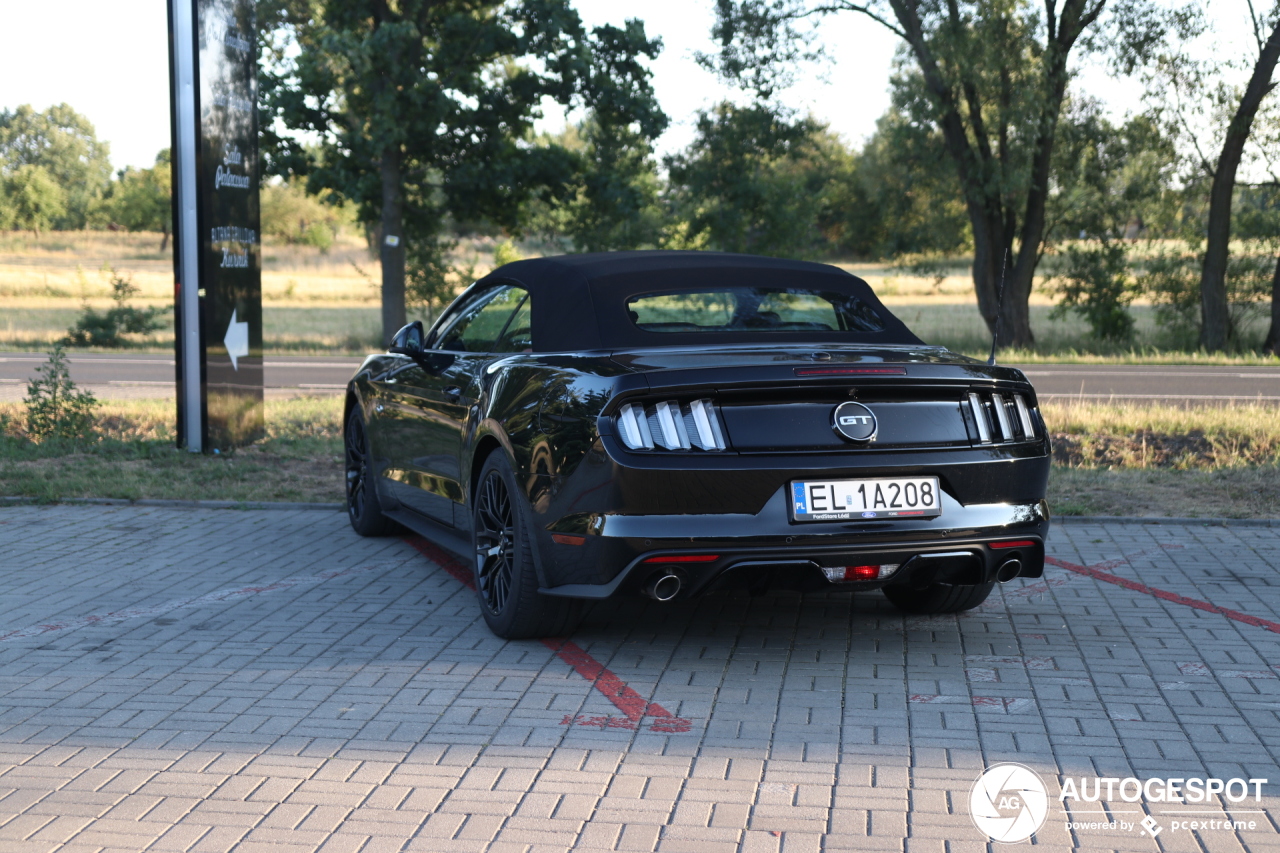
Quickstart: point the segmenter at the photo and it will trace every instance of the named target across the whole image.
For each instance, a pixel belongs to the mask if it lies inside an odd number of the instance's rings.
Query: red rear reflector
[[[672,556],[660,556],[648,558],[643,561],[645,563],[689,563],[710,562],[719,558],[719,555],[680,555]]]
[[[572,535],[566,534],[552,534],[552,539],[554,543],[565,545],[580,546],[584,544],[586,540],[585,536]]]
[[[854,375],[906,375],[906,369],[902,367],[828,367],[816,368],[795,368],[794,373],[798,376]]]
[[[849,580],[854,580],[877,579],[879,576],[879,565],[865,565],[863,566],[855,566],[845,567],[845,578]]]
[[[1006,549],[1026,547],[1033,547],[1037,544],[1032,540],[1009,540],[989,543],[989,547],[993,549]]]

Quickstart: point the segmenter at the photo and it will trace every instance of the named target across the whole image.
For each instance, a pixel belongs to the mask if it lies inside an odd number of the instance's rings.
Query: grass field
[[[266,401],[267,437],[255,445],[220,457],[193,455],[174,447],[172,400],[114,401],[101,406],[100,438],[90,442],[33,444],[21,438],[22,404],[0,404],[0,423],[9,423],[0,440],[0,495],[21,495],[47,501],[68,497],[146,498],[332,502],[342,500],[341,397],[309,396]],[[1177,517],[1280,517],[1280,423],[1271,407],[1250,404],[1190,410],[1164,405],[1075,403],[1043,407],[1056,449],[1048,499],[1055,514],[1108,514]]]
[[[0,350],[43,350],[66,334],[85,304],[101,309],[109,306],[109,267],[130,278],[141,291],[135,305],[172,306],[173,280],[171,251],[160,252],[161,235],[115,232],[47,232],[36,238],[26,233],[0,232]],[[263,247],[264,340],[267,353],[362,354],[377,346],[380,334],[379,267],[361,240],[347,234],[325,253],[311,247],[287,245],[268,238]],[[914,274],[888,263],[839,263],[867,280],[886,304],[925,341],[984,357],[991,339],[977,310],[964,258],[931,274]],[[1051,321],[1052,298],[1039,289],[1031,299],[1032,324],[1038,340],[1035,350],[1003,353],[1006,362],[1275,364],[1277,359],[1242,353],[1212,356],[1173,349],[1150,304],[1132,307],[1138,329],[1134,342],[1121,346],[1103,344],[1089,337],[1087,325],[1075,317]],[[495,240],[462,241],[451,259],[481,276],[492,267]],[[173,346],[171,313],[164,328],[150,336],[130,341],[136,349],[169,352]],[[1259,318],[1246,329],[1246,343],[1258,341],[1266,331]],[[539,246],[521,246],[525,254],[537,254]]]

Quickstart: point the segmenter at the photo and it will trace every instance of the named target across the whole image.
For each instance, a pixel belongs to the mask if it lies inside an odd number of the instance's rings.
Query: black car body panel
[[[989,365],[921,343],[876,300],[864,282],[830,266],[711,254],[654,252],[543,259],[507,265],[469,288],[426,336],[425,348],[369,356],[351,381],[346,406],[360,409],[368,426],[379,499],[388,512],[413,514],[469,535],[474,480],[489,452],[506,453],[533,524],[533,555],[542,594],[594,599],[642,588],[657,571],[676,573],[689,596],[725,583],[812,588],[830,585],[822,569],[861,562],[899,566],[889,578],[848,582],[851,588],[934,582],[977,584],[991,581],[1012,556],[1024,578],[1041,574],[1049,519],[1045,498],[1050,455],[1033,388],[1019,370]],[[655,334],[627,324],[628,294],[753,277],[774,282],[819,279],[823,288],[848,287],[885,320],[883,330],[870,333],[791,331],[768,337],[755,332]],[[934,517],[884,517],[796,522],[789,508],[793,481],[936,476],[942,513]],[[519,352],[472,352],[432,349],[467,302],[497,285],[517,285],[532,295],[532,345]],[[635,449],[620,431],[620,412],[646,412],[667,399],[692,427],[690,401],[701,400],[723,435],[724,449]],[[851,399],[871,409],[879,425],[874,442],[852,443],[832,427],[833,409]]]

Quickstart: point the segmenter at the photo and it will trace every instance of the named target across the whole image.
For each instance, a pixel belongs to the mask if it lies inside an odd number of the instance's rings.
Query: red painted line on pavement
[[[648,702],[590,654],[567,638],[545,638],[541,642],[586,680],[624,714],[623,718],[566,715],[561,724],[606,728],[636,728],[645,716],[655,718],[650,730],[661,732],[689,732],[692,724],[688,719],[677,717],[658,704]],[[453,577],[471,589],[475,589],[474,579],[464,562],[423,537],[411,535],[404,540]]]
[[[1207,602],[1157,588],[1115,575],[1103,570],[1125,561],[1110,561],[1089,566],[1082,566],[1052,557],[1046,557],[1046,562],[1073,572],[1117,585],[1130,590],[1150,595],[1162,600],[1210,613],[1224,616],[1229,619],[1261,628],[1280,634],[1280,623],[1236,611]]]
[[[556,653],[559,658],[590,682],[633,723],[639,723],[644,716],[657,718],[650,728],[655,731],[672,732],[686,732],[691,730],[690,720],[677,717],[658,704],[647,702],[635,691],[587,652],[566,638],[546,638],[542,642]]]
[[[411,536],[404,539],[423,555],[439,566],[450,575],[470,589],[475,590],[475,584],[472,574],[462,560],[421,536]]]

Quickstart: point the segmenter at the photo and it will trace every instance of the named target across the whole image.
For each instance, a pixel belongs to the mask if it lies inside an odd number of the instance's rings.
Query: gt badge
[[[860,403],[849,401],[837,406],[833,414],[833,427],[836,432],[843,437],[856,442],[869,442],[875,440],[878,428],[877,420],[873,412],[866,406]]]

